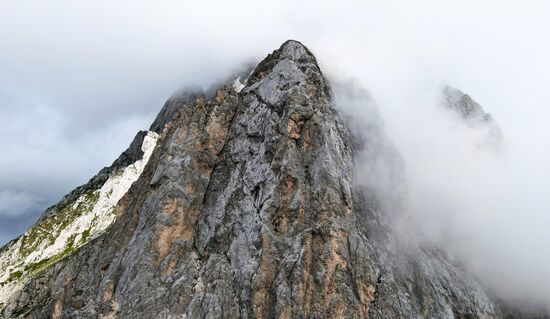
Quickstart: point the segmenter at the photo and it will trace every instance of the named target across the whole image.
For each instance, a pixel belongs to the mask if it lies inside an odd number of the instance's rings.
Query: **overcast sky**
[[[76,186],[84,183],[102,167],[110,164],[127,146],[137,131],[148,127],[165,100],[177,89],[192,85],[207,87],[246,63],[259,60],[289,38],[300,40],[314,52],[326,73],[356,79],[368,89],[378,104],[388,132],[405,157],[411,175],[420,190],[417,194],[431,193],[438,184],[449,186],[438,188],[451,202],[472,194],[467,191],[475,190],[488,213],[480,220],[456,211],[442,218],[425,213],[417,216],[455,222],[436,226],[435,234],[455,229],[457,241],[467,242],[456,249],[472,256],[506,248],[494,258],[504,263],[515,257],[529,260],[513,269],[519,271],[535,271],[527,265],[535,262],[538,268],[550,268],[547,244],[550,240],[547,195],[549,188],[550,128],[548,124],[550,96],[550,3],[546,1],[304,1],[143,1],[1,0],[0,5],[0,194],[0,244],[22,233],[43,211]],[[487,171],[477,164],[457,171],[457,159],[471,163],[472,157],[463,158],[452,144],[433,139],[435,129],[445,131],[437,123],[438,117],[422,117],[440,83],[448,83],[468,93],[490,113],[500,125],[512,154],[500,168],[514,173],[506,177],[507,183],[478,173]],[[501,229],[502,240],[476,250],[488,229]],[[457,183],[467,173],[483,177]],[[503,197],[518,193],[508,206]],[[520,250],[532,251],[530,255],[514,254]],[[473,258],[472,267],[484,268]],[[478,201],[470,201],[463,208],[468,209]],[[500,172],[489,169],[492,177]],[[480,165],[494,166],[492,161]]]

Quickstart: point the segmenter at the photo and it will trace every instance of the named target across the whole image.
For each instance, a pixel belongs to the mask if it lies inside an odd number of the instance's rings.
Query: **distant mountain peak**
[[[501,129],[497,123],[490,114],[485,112],[481,105],[468,95],[460,90],[448,85],[445,85],[442,91],[443,98],[442,105],[448,109],[460,115],[464,122],[466,124],[476,128],[486,130],[485,136],[482,142],[483,143],[491,148],[496,149],[500,148],[503,141],[503,134]]]

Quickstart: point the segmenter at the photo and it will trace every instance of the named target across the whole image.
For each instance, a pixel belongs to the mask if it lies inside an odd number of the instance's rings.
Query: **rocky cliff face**
[[[105,225],[87,235],[82,227],[67,234],[64,230],[43,233],[34,246],[21,250],[33,229],[66,218],[64,207],[77,208],[84,205],[79,216],[96,216],[98,199],[85,197],[91,191],[103,196],[103,189],[122,169],[117,169],[77,190],[48,212],[27,234],[2,249],[0,257],[7,270],[1,270],[4,280],[18,270],[17,287],[5,291],[1,314],[5,318],[367,318],[501,318],[502,311],[477,283],[435,248],[404,247],[396,240],[388,217],[376,195],[355,182],[354,162],[369,161],[373,150],[391,148],[351,135],[337,110],[336,100],[312,53],[297,41],[288,41],[262,61],[242,84],[239,80],[222,85],[211,97],[193,93],[168,102],[146,136],[139,137],[142,151],[128,157],[121,166],[124,173],[134,165],[136,175],[116,190],[118,195],[107,205],[110,217],[98,217]],[[28,255],[45,253],[48,243],[62,241],[70,250],[31,271],[26,271]],[[373,125],[372,134],[383,135],[382,127]]]

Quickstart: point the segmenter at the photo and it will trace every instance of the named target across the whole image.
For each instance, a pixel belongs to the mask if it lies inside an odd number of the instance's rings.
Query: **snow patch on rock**
[[[245,84],[240,81],[240,76],[236,78],[232,85],[233,89],[238,93],[245,87]],[[246,84],[246,81],[245,82]]]

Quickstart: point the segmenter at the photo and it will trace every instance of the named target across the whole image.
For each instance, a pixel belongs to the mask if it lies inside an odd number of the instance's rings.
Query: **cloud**
[[[0,3],[0,150],[0,194],[4,214],[0,218],[0,242],[17,235],[45,208],[109,163],[128,145],[137,130],[147,128],[167,97],[179,88],[196,85],[206,88],[249,61],[257,61],[290,37],[302,41],[314,52],[325,72],[354,78],[369,91],[385,124],[386,132],[402,154],[407,170],[410,216],[429,241],[442,243],[482,278],[506,294],[537,296],[549,301],[550,261],[546,246],[550,239],[548,191],[550,146],[549,118],[550,92],[548,85],[550,46],[546,40],[550,24],[548,2],[456,1],[277,1],[267,4],[256,1],[111,1],[101,0],[92,2],[9,0]],[[444,81],[466,92],[491,113],[502,128],[507,143],[500,156],[477,152],[471,146],[477,135],[465,129],[435,107],[437,90]],[[25,195],[35,204],[25,206]]]
[[[550,171],[546,164],[550,158],[550,154],[542,150],[544,143],[537,142],[538,147],[532,147],[533,141],[522,141],[508,135],[514,131],[504,128],[504,141],[502,150],[494,152],[490,149],[480,149],[480,143],[484,138],[486,132],[463,124],[458,117],[437,108],[435,95],[431,102],[419,97],[406,100],[407,105],[414,106],[414,111],[404,111],[387,118],[388,130],[406,162],[407,188],[407,204],[404,208],[409,220],[423,234],[421,241],[444,248],[499,296],[514,299],[522,299],[550,304],[550,255],[544,247],[550,238],[547,231],[550,226],[550,201],[547,196],[548,186],[545,182],[550,176]]]
[[[43,199],[39,197],[34,194],[25,192],[9,191],[2,191],[0,194],[0,216],[5,217],[13,217],[18,215],[22,212],[25,212],[35,208],[39,207]]]

